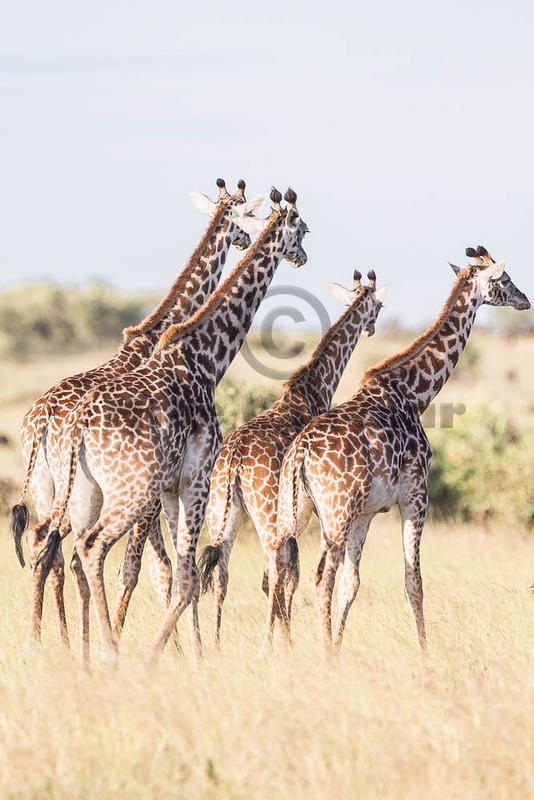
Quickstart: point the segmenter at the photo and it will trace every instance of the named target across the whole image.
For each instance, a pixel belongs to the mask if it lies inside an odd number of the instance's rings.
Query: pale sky
[[[52,2],[18,0],[3,6],[0,30],[0,215],[0,287],[22,280],[82,283],[96,277],[125,290],[166,290],[197,243],[208,221],[191,206],[188,193],[194,189],[215,195],[214,179],[222,175],[231,189],[240,176],[246,179],[249,195],[291,185],[298,192],[298,206],[311,231],[305,242],[309,263],[297,272],[281,264],[275,283],[307,287],[323,300],[334,317],[342,310],[327,294],[327,280],[350,284],[353,268],[376,269],[379,283],[391,283],[382,319],[397,317],[416,326],[435,318],[454,281],[446,260],[465,263],[464,246],[484,244],[496,258],[504,258],[512,278],[531,298],[534,294],[531,236],[533,214],[534,70],[534,5],[529,2],[325,2],[196,2]]]

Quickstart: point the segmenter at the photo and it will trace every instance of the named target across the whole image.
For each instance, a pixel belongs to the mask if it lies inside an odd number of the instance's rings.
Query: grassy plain
[[[74,653],[66,653],[59,643],[51,606],[45,605],[44,649],[37,653],[24,651],[30,576],[16,562],[5,517],[0,524],[0,796],[8,798],[224,798],[321,797],[402,798],[418,793],[426,798],[523,798],[534,797],[534,599],[528,588],[534,577],[534,537],[505,524],[484,527],[429,522],[423,538],[422,559],[429,646],[424,658],[418,656],[402,586],[402,555],[398,522],[394,513],[375,520],[362,560],[362,588],[350,615],[343,652],[331,661],[322,657],[308,576],[317,548],[317,528],[312,526],[301,546],[302,577],[296,600],[293,650],[287,653],[279,643],[268,657],[259,657],[265,604],[261,588],[262,557],[253,530],[245,527],[234,549],[223,627],[222,653],[216,656],[210,645],[210,599],[201,599],[201,623],[207,650],[200,669],[192,665],[185,619],[181,625],[184,656],[168,648],[159,669],[147,673],[141,661],[158,623],[159,611],[145,568],[130,607],[118,670],[109,675],[99,667],[95,648],[91,674],[80,669],[76,651],[75,606],[71,583],[67,575],[67,601]],[[465,404],[467,410],[483,402],[514,420],[521,429],[532,429],[534,382],[530,368],[531,339],[502,340],[479,333],[473,339],[479,356],[476,369],[458,374],[438,400]],[[0,433],[8,437],[0,449],[0,478],[18,485],[22,476],[17,434],[22,415],[35,396],[59,378],[104,360],[107,352],[0,363]],[[353,393],[363,369],[398,348],[400,341],[377,336],[360,347],[345,374],[336,401]],[[234,379],[266,383],[240,357],[230,371]],[[111,600],[121,546],[108,558],[107,577]]]

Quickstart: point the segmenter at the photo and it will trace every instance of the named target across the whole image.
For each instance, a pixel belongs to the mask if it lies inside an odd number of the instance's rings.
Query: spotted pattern
[[[141,325],[125,330],[125,341],[115,356],[102,366],[62,380],[37,400],[24,417],[21,436],[23,455],[28,470],[19,502],[22,502],[29,485],[39,522],[46,523],[54,502],[62,452],[70,448],[69,435],[64,423],[69,414],[88,393],[104,381],[121,378],[148,360],[162,333],[171,325],[185,321],[200,308],[217,287],[231,243],[240,249],[250,246],[250,239],[233,220],[234,208],[245,201],[243,191],[230,195],[223,186],[220,192],[219,202],[208,229],[188,263],[159,307]],[[132,532],[125,563],[119,574],[119,600],[115,626],[120,632],[128,601],[136,581],[135,565],[145,540],[143,529]],[[169,560],[157,526],[147,545],[156,590],[162,599],[167,596],[172,578]],[[50,577],[62,638],[68,642],[63,596],[64,574],[64,559],[59,546]],[[40,571],[38,567],[33,574],[30,619],[30,635],[40,638],[43,597],[39,585]],[[31,564],[35,564],[48,529],[45,523],[27,532]]]
[[[312,576],[314,583],[324,646],[328,649],[332,646],[331,604],[338,565],[343,562],[337,597],[337,611],[333,642],[340,646],[349,609],[356,596],[360,582],[359,563],[369,526],[374,516],[397,505],[401,514],[405,572],[405,590],[413,615],[418,641],[422,647],[425,642],[423,595],[419,555],[420,543],[427,507],[427,484],[431,450],[420,420],[422,414],[450,376],[466,343],[478,308],[484,303],[525,309],[530,307],[528,300],[514,285],[505,271],[493,280],[494,263],[485,250],[474,265],[459,271],[458,279],[442,313],[435,324],[404,351],[371,369],[365,374],[360,388],[350,400],[312,420],[297,436],[286,453],[281,471],[276,543],[268,556],[274,565],[269,576],[269,591],[273,593],[287,562],[287,549],[284,545],[292,535],[299,535],[299,508],[302,494],[310,499],[319,517],[321,528],[321,545]],[[286,607],[291,608],[290,598],[285,597]]]
[[[210,547],[216,549],[218,561],[211,576],[214,604],[214,641],[219,644],[222,609],[228,586],[228,566],[232,548],[245,512],[252,520],[264,549],[276,539],[276,521],[279,474],[284,454],[294,437],[312,417],[328,409],[345,367],[364,329],[369,333],[374,332],[374,324],[381,304],[374,298],[374,286],[361,287],[358,278],[353,301],[345,313],[327,332],[306,364],[287,381],[281,396],[271,407],[240,427],[227,438],[216,460],[211,478],[210,495],[206,519],[210,533]],[[311,510],[308,506],[302,520],[302,527],[308,521]],[[273,623],[279,620],[276,604],[272,611]]]
[[[150,359],[118,380],[106,381],[86,395],[82,402],[68,414],[63,427],[68,445],[58,449],[61,455],[57,495],[49,527],[68,533],[67,507],[74,535],[75,573],[83,636],[82,653],[88,657],[88,625],[87,614],[89,591],[94,604],[103,661],[115,661],[118,643],[111,627],[103,579],[104,558],[112,545],[142,519],[148,528],[162,501],[176,550],[176,570],[171,598],[152,649],[153,658],[162,650],[182,612],[192,603],[191,621],[198,653],[201,647],[197,613],[198,575],[195,560],[196,546],[209,494],[209,478],[221,437],[214,406],[214,389],[239,349],[282,257],[297,267],[305,263],[306,256],[301,244],[306,228],[292,203],[284,210],[277,204],[262,235],[204,307],[184,324],[171,327],[163,334]]]

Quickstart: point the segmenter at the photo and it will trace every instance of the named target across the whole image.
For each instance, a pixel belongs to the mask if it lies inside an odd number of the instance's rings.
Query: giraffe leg
[[[297,539],[308,525],[313,508],[313,503],[305,491],[303,485],[299,483],[297,503],[296,526],[293,536],[278,536],[278,484],[274,484],[272,494],[265,503],[263,496],[255,499],[260,499],[259,506],[251,511],[264,551],[264,573],[262,587],[268,598],[267,616],[264,640],[264,649],[271,645],[274,629],[290,644],[290,624],[293,597],[297,587],[299,578],[298,551]],[[290,531],[292,526],[287,526]]]
[[[194,656],[198,660],[201,654],[201,640],[198,622],[198,603],[200,587],[199,574],[196,563],[196,549],[199,535],[205,516],[209,495],[210,475],[216,453],[221,441],[220,430],[207,422],[188,441],[182,464],[178,489],[179,510],[173,514],[178,521],[176,533],[172,540],[176,542],[176,569],[172,597],[149,654],[149,661],[155,662],[165,646],[171,633],[183,611],[191,605],[189,612],[189,624]]]
[[[137,583],[141,566],[143,550],[150,528],[153,523],[153,517],[140,519],[130,532],[122,563],[119,572],[117,582],[117,594],[115,610],[112,623],[113,633],[118,642],[121,636],[130,599]]]
[[[59,633],[63,643],[67,647],[69,647],[69,638],[64,600],[64,579],[65,581],[64,559],[61,541],[56,552],[48,580],[51,586],[54,603],[56,610],[58,619]]]
[[[320,621],[323,644],[325,651],[332,651],[332,629],[331,616],[332,596],[337,570],[343,554],[344,546],[333,542],[328,542],[322,538],[320,555],[317,561],[314,576],[316,599]]]
[[[217,549],[218,560],[211,575],[211,584],[213,596],[213,640],[215,647],[219,648],[223,605],[227,592],[229,573],[229,560],[234,543],[242,523],[245,512],[239,500],[234,493],[228,514],[225,528],[221,535],[218,531],[215,524],[213,509],[208,508],[206,519],[210,532],[210,546]]]
[[[74,577],[77,601],[80,650],[80,657],[83,664],[87,667],[89,664],[89,615],[90,593],[90,587],[82,567],[78,552],[74,547],[70,565],[70,569]]]
[[[307,527],[313,510],[313,502],[300,481],[298,490],[296,524],[294,535],[279,536],[279,520],[276,515],[278,495],[276,495],[271,525],[261,533],[265,561],[263,587],[268,597],[268,608],[264,644],[264,648],[270,646],[274,628],[280,633],[287,643],[291,643],[291,618],[293,598],[299,581],[299,557],[297,540]],[[293,526],[281,526],[289,531]]]
[[[285,592],[286,578],[289,565],[290,551],[287,542],[283,542],[279,548],[274,549],[268,548],[264,551],[265,565],[265,572],[267,576],[268,601],[263,650],[269,649],[272,644],[273,634],[275,626],[289,644],[290,634],[286,612]]]
[[[29,559],[32,566],[30,606],[30,620],[27,644],[39,643],[41,639],[42,616],[44,596],[44,591],[40,586],[43,566],[37,563],[39,554],[45,543],[49,528],[49,522],[48,520],[39,524],[28,532],[27,538],[29,551]]]
[[[425,496],[417,498],[408,503],[400,505],[402,524],[403,545],[405,568],[405,593],[410,605],[416,631],[417,639],[420,648],[424,648],[426,644],[426,636],[423,609],[423,589],[420,568],[420,543],[426,515],[426,491]]]
[[[297,513],[297,522],[294,541],[288,540],[286,545],[289,549],[287,554],[290,567],[286,572],[284,585],[285,605],[288,630],[290,629],[293,598],[299,582],[298,549],[297,541],[306,529],[309,523],[313,510],[313,502],[305,490],[302,482],[299,482]]]
[[[99,637],[102,663],[115,665],[118,655],[118,644],[112,630],[104,583],[104,564],[106,556],[113,544],[121,538],[136,522],[153,516],[156,510],[154,506],[144,508],[140,503],[141,511],[137,514],[125,508],[122,519],[115,513],[111,515],[103,506],[99,520],[95,524],[76,539],[75,548],[80,560],[82,569],[88,582],[95,612]]]
[[[30,484],[31,493],[36,512],[40,523],[27,531],[27,540],[29,551],[29,560],[33,569],[31,582],[30,619],[28,642],[39,643],[41,637],[42,615],[44,593],[39,587],[41,572],[40,567],[35,565],[48,531],[49,511],[53,504],[55,491],[53,479],[47,464],[42,446],[37,456]],[[62,586],[59,581],[55,587],[54,596],[55,603],[58,610],[63,606],[63,616],[64,612]],[[66,618],[63,626],[63,621],[61,621],[62,631],[66,632]]]
[[[101,490],[95,480],[91,478],[84,461],[82,461],[83,468],[77,470],[76,477],[69,507],[69,515],[72,528],[74,541],[70,567],[71,572],[74,578],[78,613],[78,627],[80,654],[82,663],[88,668],[90,655],[90,643],[89,636],[90,632],[89,609],[91,593],[90,587],[76,543],[81,536],[95,525],[99,518],[101,512],[103,499]]]
[[[336,647],[340,647],[349,610],[357,594],[360,585],[359,566],[362,551],[370,524],[372,518],[361,516],[356,518],[351,528],[345,548],[344,562],[337,592],[337,614],[334,643]]]
[[[187,573],[188,567],[182,563],[180,556],[180,537],[187,541],[190,534],[187,527],[187,505],[191,501],[189,485],[186,489],[182,488],[184,498],[179,494],[167,491],[162,497],[165,514],[176,556],[175,592],[170,597],[164,608],[164,619],[169,619],[168,615],[173,613],[171,608],[174,602],[174,595],[177,590],[179,568]],[[182,612],[187,609],[188,625],[191,644],[195,660],[200,660],[201,647],[198,617],[198,592],[177,612],[172,634],[177,651],[181,651],[177,625]],[[161,649],[162,650],[171,634],[169,633],[166,637]],[[194,571],[198,573],[195,562]],[[200,528],[196,536],[197,542]]]
[[[168,608],[172,591],[172,565],[166,549],[163,537],[159,515],[157,515],[154,520],[149,532],[145,546],[152,585],[160,600],[160,604],[163,612]],[[178,654],[182,652],[180,640],[177,627],[175,627],[172,636],[174,646]]]

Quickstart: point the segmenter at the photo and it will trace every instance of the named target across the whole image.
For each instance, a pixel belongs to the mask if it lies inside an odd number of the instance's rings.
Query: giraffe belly
[[[366,514],[374,514],[387,511],[398,502],[399,494],[399,488],[398,481],[389,480],[385,478],[377,476],[373,478],[370,489],[366,497],[362,511]]]

